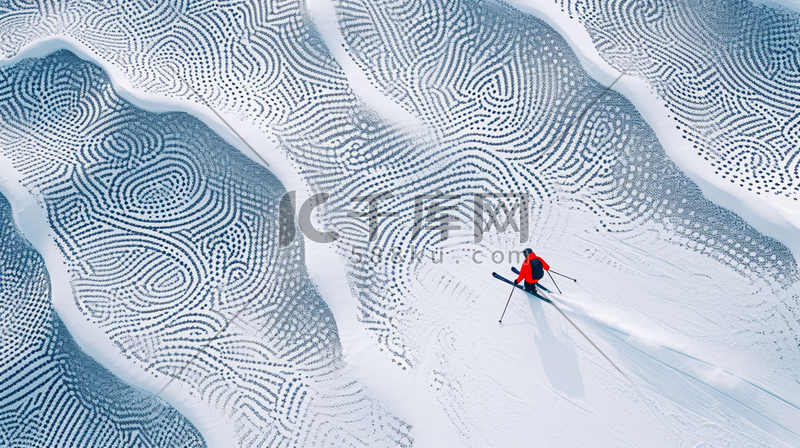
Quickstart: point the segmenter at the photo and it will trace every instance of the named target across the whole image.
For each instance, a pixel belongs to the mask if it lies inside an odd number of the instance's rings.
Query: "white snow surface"
[[[509,263],[470,263],[471,251],[517,250],[514,239],[497,237],[437,265],[428,259],[416,269],[418,287],[430,301],[415,303],[417,314],[427,316],[428,328],[416,328],[409,336],[421,354],[417,363],[407,370],[397,367],[359,320],[359,303],[348,280],[345,263],[335,247],[306,241],[306,260],[310,274],[336,318],[348,369],[392,412],[412,425],[415,446],[698,446],[800,446],[800,386],[795,364],[782,366],[778,358],[750,340],[751,332],[768,332],[760,318],[771,309],[766,300],[747,301],[743,298],[771,294],[775,285],[741,276],[725,265],[648,237],[648,229],[630,239],[586,231],[565,235],[559,229],[593,227],[584,214],[555,207],[538,228],[533,248],[555,269],[578,279],[577,283],[555,276],[562,293],[551,296],[594,342],[638,385],[634,389],[599,353],[548,304],[515,291],[503,324],[497,322],[510,288],[490,277],[492,270],[510,278]],[[12,203],[19,227],[44,257],[54,285],[54,307],[82,348],[125,381],[155,393],[164,383],[123,357],[100,330],[80,314],[71,293],[62,257],[48,234],[43,211],[20,185],[7,160],[0,159],[0,187]],[[798,221],[773,204],[740,195],[702,169],[696,169],[678,134],[665,125],[661,104],[640,81],[626,76],[617,85],[619,91],[635,104],[673,160],[701,187],[707,198],[739,214],[753,227],[800,253]],[[64,37],[33,43],[3,65],[65,47],[101,65],[112,78],[117,93],[138,106],[153,111],[182,110],[196,116],[255,161],[249,150],[203,106],[194,100],[169,98],[131,85],[120,69],[77,41]],[[306,198],[312,191],[300,169],[288,159],[269,132],[236,114],[220,111],[225,118],[270,164],[269,168],[287,188]],[[617,75],[598,55],[587,36],[551,2],[514,2],[517,7],[545,19],[566,38],[591,76],[607,86]],[[308,8],[357,95],[374,108],[386,103],[387,116],[401,115],[399,104],[373,87],[364,85],[368,78],[342,53],[334,16],[322,0],[314,0]],[[198,426],[210,446],[227,447],[234,433],[209,405],[187,395],[181,387],[169,387],[163,397]],[[421,126],[408,111],[396,121],[405,126]],[[469,238],[461,237],[450,246],[470,245]],[[797,294],[797,284],[787,287],[786,296]],[[556,288],[548,278],[542,281],[551,290]],[[799,359],[795,352],[786,361]]]

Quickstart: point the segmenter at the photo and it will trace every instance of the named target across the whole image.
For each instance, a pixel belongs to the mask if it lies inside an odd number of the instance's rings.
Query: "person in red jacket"
[[[540,257],[535,254],[532,249],[526,248],[523,252],[525,259],[521,267],[519,276],[517,278],[514,283],[517,284],[523,280],[525,280],[524,288],[526,292],[536,294],[536,284],[544,275],[544,271],[550,269],[549,265]]]

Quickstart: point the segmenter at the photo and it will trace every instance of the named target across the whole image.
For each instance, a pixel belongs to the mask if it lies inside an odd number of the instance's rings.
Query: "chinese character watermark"
[[[520,243],[528,242],[529,235],[529,222],[530,198],[528,193],[474,193],[472,204],[473,226],[473,241],[480,244],[485,234],[494,228],[498,233],[505,233],[509,227],[518,234]],[[414,213],[410,239],[415,240],[424,229],[439,233],[441,242],[447,240],[453,231],[461,230],[458,214],[459,200],[462,196],[458,194],[445,194],[439,190],[431,194],[417,195],[413,200]],[[353,218],[366,218],[368,230],[368,241],[372,242],[378,239],[381,218],[395,217],[399,213],[383,211],[380,206],[382,202],[396,197],[389,190],[379,193],[353,197],[349,202],[366,204],[365,211],[347,210],[347,216]],[[337,241],[340,237],[338,233],[331,231],[320,231],[313,226],[311,218],[314,208],[327,202],[330,196],[328,193],[318,193],[305,200],[301,205],[297,214],[297,223],[301,231],[309,240],[319,243],[329,243]],[[280,247],[287,247],[295,238],[295,223],[296,197],[295,190],[285,193],[280,202],[278,223]]]

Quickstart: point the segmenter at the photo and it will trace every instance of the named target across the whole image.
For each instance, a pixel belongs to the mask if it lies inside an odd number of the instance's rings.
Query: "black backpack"
[[[536,259],[530,260],[531,272],[532,277],[537,280],[541,279],[544,275],[544,270],[541,262],[538,258]]]

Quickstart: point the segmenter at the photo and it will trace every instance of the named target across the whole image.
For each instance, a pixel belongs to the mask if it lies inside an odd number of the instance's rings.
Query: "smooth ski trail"
[[[665,344],[654,344],[652,331],[630,324],[618,325],[612,310],[595,308],[591,304],[590,293],[581,287],[570,285],[572,292],[560,294],[549,291],[544,294],[550,298],[578,323],[586,334],[616,361],[615,357],[629,369],[640,390],[644,389],[645,399],[651,400],[658,409],[660,401],[667,400],[702,420],[709,405],[747,421],[786,446],[800,446],[800,407],[790,399],[780,396],[755,380],[742,376],[687,353],[683,349]],[[521,307],[519,297],[516,304],[513,300],[508,312],[534,326],[539,326],[532,318],[530,310]],[[562,331],[578,344],[587,343],[574,328],[563,327]],[[608,371],[609,375],[615,374],[611,366],[595,360],[593,364],[598,368]],[[557,321],[565,319],[556,312],[546,312],[548,319]],[[672,393],[677,390],[683,390],[694,388],[698,394]],[[584,409],[586,405],[563,396],[576,406]],[[507,283],[511,281],[493,272],[494,277]],[[507,318],[509,325],[513,325],[512,319]]]

